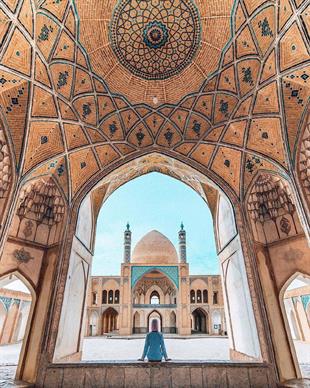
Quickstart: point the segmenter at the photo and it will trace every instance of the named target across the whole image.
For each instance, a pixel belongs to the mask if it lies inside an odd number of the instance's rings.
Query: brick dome
[[[133,252],[131,261],[134,263],[153,264],[174,264],[178,263],[178,256],[175,248],[171,241],[165,236],[161,233],[155,230],[153,230],[145,235],[136,245]]]

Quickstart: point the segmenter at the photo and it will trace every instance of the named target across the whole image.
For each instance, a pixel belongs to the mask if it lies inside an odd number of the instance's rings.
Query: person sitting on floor
[[[151,323],[151,332],[148,333],[145,340],[145,344],[142,356],[138,361],[144,361],[146,356],[149,362],[161,362],[163,357],[165,358],[165,361],[170,361],[167,354],[162,333],[158,332],[158,321],[154,318]]]

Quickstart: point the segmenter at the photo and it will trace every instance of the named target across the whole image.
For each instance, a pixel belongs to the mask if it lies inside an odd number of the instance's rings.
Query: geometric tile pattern
[[[131,287],[133,288],[138,281],[145,274],[154,271],[159,271],[167,275],[170,280],[174,283],[177,288],[179,287],[179,271],[177,266],[132,266],[131,269]]]
[[[164,99],[155,104],[148,103],[148,90],[156,91],[161,81],[148,81],[144,97],[132,103],[124,94],[112,92],[109,75],[102,76],[96,52],[87,52],[81,42],[108,35],[108,30],[102,25],[97,24],[97,36],[86,35],[85,17],[96,9],[95,1],[85,2],[78,0],[76,9],[71,0],[0,2],[0,96],[1,114],[8,130],[7,138],[12,140],[17,171],[23,176],[54,175],[70,201],[90,179],[113,164],[131,155],[135,157],[152,150],[167,152],[201,167],[202,171],[209,171],[223,187],[227,187],[242,198],[254,174],[260,169],[286,171],[292,163],[302,120],[308,107],[310,78],[309,47],[309,6],[306,0],[279,6],[260,0],[238,0],[233,10],[231,21],[231,38],[223,49],[224,43],[219,43],[226,20],[225,15],[222,27],[218,19],[220,10],[210,9],[204,10],[212,20],[212,11],[217,22],[209,32],[209,39],[223,51],[217,60],[217,70],[210,75],[204,73],[199,84],[177,98],[169,92]],[[179,93],[188,78],[184,69],[177,81],[173,77],[166,80]],[[224,14],[231,13],[231,2],[222,0]],[[128,79],[128,72],[111,82],[122,84]],[[114,54],[103,61],[110,61],[111,72],[116,60]],[[204,40],[197,55],[206,51]],[[107,9],[113,9],[115,2],[109,0]],[[198,9],[202,5],[197,1]]]
[[[150,0],[135,2],[125,0],[118,3],[114,11],[110,25],[111,29],[111,44],[116,55],[122,64],[139,77],[149,79],[164,79],[177,74],[191,62],[200,42],[200,22],[197,8],[194,3],[189,0],[171,0],[163,3],[156,0]]]

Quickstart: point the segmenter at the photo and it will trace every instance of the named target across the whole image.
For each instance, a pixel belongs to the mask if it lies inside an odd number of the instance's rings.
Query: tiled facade
[[[179,235],[179,256],[172,244],[167,238],[156,231],[152,231],[139,241],[131,256],[131,232],[128,227],[124,233],[124,262],[121,269],[122,276],[92,276],[88,290],[87,303],[87,316],[85,334],[89,336],[111,334],[115,335],[124,334],[144,334],[148,332],[151,319],[160,319],[159,329],[164,333],[185,334],[203,333],[213,335],[227,335],[221,279],[219,275],[189,275],[189,265],[186,261],[186,233],[182,226]],[[129,311],[128,325],[122,325],[124,316]],[[124,277],[127,268],[130,273],[130,279],[127,284]],[[187,305],[186,316],[182,316],[183,312],[180,305]],[[128,304],[124,299],[123,293],[127,293]],[[156,297],[152,301],[152,296]]]

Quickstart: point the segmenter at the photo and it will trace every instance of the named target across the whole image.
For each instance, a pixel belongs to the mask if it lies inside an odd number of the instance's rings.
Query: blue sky
[[[102,207],[98,218],[95,251],[92,270],[92,275],[120,275],[120,265],[123,259],[123,233],[128,220],[132,233],[132,250],[135,245],[145,234],[154,229],[158,230],[169,238],[178,250],[178,233],[181,221],[183,221],[187,235],[187,255],[191,274],[218,274],[219,270],[216,253],[212,218],[209,208],[199,195],[192,189],[183,183],[175,179],[159,173],[151,173],[135,179],[122,186],[111,195]]]

